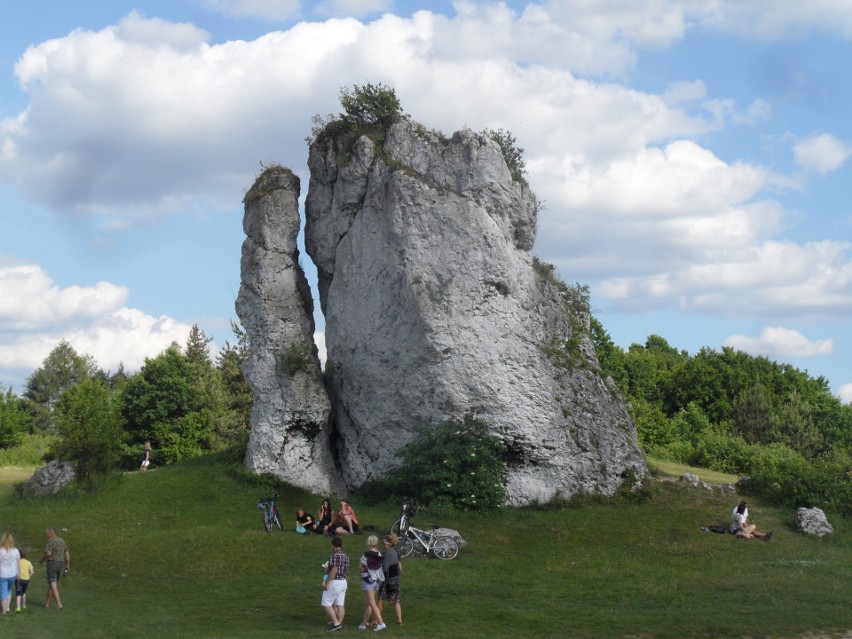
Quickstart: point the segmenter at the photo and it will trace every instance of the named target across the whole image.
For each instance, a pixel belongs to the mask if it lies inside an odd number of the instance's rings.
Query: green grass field
[[[775,530],[772,542],[734,540],[732,536],[700,532],[702,524],[725,523],[737,498],[669,483],[656,483],[648,501],[577,505],[558,509],[505,510],[488,515],[451,515],[422,511],[414,522],[424,526],[433,522],[457,528],[469,543],[454,562],[410,558],[404,562],[403,591],[404,626],[389,624],[386,635],[411,638],[480,637],[600,637],[663,638],[848,636],[852,630],[852,545],[849,541],[850,521],[832,516],[836,534],[824,539],[809,538],[792,531],[790,515],[751,501],[751,518],[763,529]],[[0,618],[0,637],[41,638],[189,638],[312,637],[326,634],[325,617],[319,605],[321,566],[331,550],[327,538],[291,533],[292,512],[299,504],[315,512],[320,498],[286,487],[279,499],[288,530],[264,533],[255,502],[269,490],[247,479],[227,456],[213,456],[143,474],[131,473],[97,493],[22,501],[8,488],[0,492],[0,530],[12,531],[19,547],[28,547],[36,564],[44,544],[44,527],[53,524],[68,543],[72,554],[72,574],[60,583],[65,610],[44,610],[45,578],[41,565],[30,587],[30,605],[25,612]],[[363,609],[360,583],[352,570],[344,629],[335,636],[355,636]],[[393,506],[368,508],[352,500],[362,522],[386,532],[397,513]],[[345,548],[354,563],[364,548],[365,536],[345,538]]]

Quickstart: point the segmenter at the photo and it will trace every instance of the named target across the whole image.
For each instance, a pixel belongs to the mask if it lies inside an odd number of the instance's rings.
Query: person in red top
[[[339,534],[359,534],[359,526],[357,518],[353,510],[347,501],[342,500],[340,509],[337,514],[334,526],[334,533]]]

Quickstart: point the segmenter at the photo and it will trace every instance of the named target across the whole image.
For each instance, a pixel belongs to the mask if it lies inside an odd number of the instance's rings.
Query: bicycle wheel
[[[457,542],[452,537],[438,537],[434,542],[432,550],[435,557],[444,560],[453,560],[458,554],[459,550]]]
[[[269,516],[269,512],[265,507],[262,511],[262,520],[264,528],[266,532],[272,532],[272,522]]]
[[[405,558],[411,555],[414,551],[414,543],[411,538],[406,536],[406,537],[402,539],[399,545],[399,554],[401,558]]]
[[[272,512],[273,521],[277,526],[279,530],[283,530],[283,527],[279,512],[277,507],[273,507]],[[270,531],[272,526],[270,524]]]

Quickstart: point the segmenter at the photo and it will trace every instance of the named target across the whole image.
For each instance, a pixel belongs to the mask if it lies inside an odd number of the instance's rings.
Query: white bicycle
[[[451,537],[444,535],[438,535],[435,531],[439,526],[431,525],[432,531],[426,531],[415,527],[410,523],[417,511],[406,500],[403,504],[400,517],[391,527],[391,532],[399,537],[399,553],[401,558],[405,558],[415,553],[421,555],[430,555],[443,560],[452,560],[458,556],[459,548],[457,542]]]

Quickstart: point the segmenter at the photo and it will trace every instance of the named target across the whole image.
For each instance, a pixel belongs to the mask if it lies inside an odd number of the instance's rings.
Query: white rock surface
[[[530,251],[535,238],[536,201],[526,186],[512,180],[498,146],[489,138],[464,130],[446,142],[406,121],[392,126],[381,149],[364,136],[349,150],[314,143],[310,151],[311,182],[306,203],[306,249],[318,266],[320,295],[325,318],[335,455],[344,483],[352,489],[399,463],[397,450],[415,437],[418,425],[471,416],[483,419],[510,449],[507,488],[512,505],[585,491],[613,494],[628,468],[640,479],[647,469],[636,442],[635,429],[616,389],[602,380],[588,330],[589,316],[578,299],[535,269]],[[271,423],[280,406],[262,409]],[[270,401],[255,392],[256,402]]]
[[[802,532],[821,537],[830,534],[834,532],[833,526],[829,523],[823,510],[819,508],[810,508],[798,507],[796,517],[797,525]]]
[[[250,340],[251,352],[243,368],[254,397],[250,436],[245,463],[248,468],[258,473],[271,473],[288,482],[320,494],[328,494],[342,489],[333,459],[329,419],[330,407],[313,338],[314,326],[310,288],[300,266],[296,240],[300,226],[298,210],[299,179],[287,169],[274,167],[264,171],[245,196],[244,230],[247,236],[243,244],[241,264],[242,281],[235,307]]]

